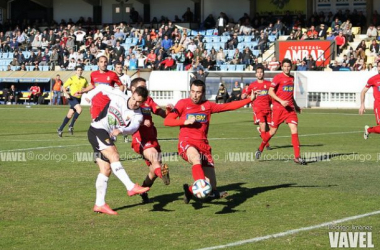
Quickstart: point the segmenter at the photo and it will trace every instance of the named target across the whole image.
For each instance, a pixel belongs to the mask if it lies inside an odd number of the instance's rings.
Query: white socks
[[[124,184],[128,191],[132,190],[135,184],[131,181],[128,175],[123,167],[120,162],[114,162],[110,164],[111,166],[112,172],[118,177],[120,181]]]
[[[108,181],[109,178],[103,174],[101,173],[99,173],[96,182],[96,206],[103,206],[105,203],[105,198],[107,189]]]

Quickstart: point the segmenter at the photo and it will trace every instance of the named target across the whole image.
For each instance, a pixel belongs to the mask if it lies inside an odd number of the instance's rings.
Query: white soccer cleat
[[[364,135],[363,136],[365,140],[367,140],[369,136],[369,135],[368,131],[369,127],[367,124],[364,128]]]

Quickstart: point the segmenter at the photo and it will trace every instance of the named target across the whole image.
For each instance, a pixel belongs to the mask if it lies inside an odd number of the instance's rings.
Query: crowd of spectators
[[[277,38],[281,35],[289,35],[288,40],[336,39],[338,56],[347,48],[348,43],[353,41],[352,27],[359,27],[364,31],[366,22],[366,18],[361,11],[339,11],[334,15],[330,12],[326,14],[322,12],[313,14],[308,20],[303,15],[291,16],[289,12],[281,17],[255,15],[251,17],[245,13],[242,17],[235,21],[222,11],[217,19],[210,14],[200,25],[202,29],[212,29],[212,35],[222,37],[215,46],[210,47],[204,33],[195,33],[172,22],[163,16],[159,22],[155,17],[150,25],[144,25],[138,13],[132,7],[131,14],[133,25],[122,23],[98,26],[93,24],[90,18],[86,20],[82,17],[76,24],[71,20],[49,25],[43,22],[39,23],[39,27],[25,23],[21,25],[5,25],[6,31],[0,33],[0,51],[4,54],[8,53],[10,62],[6,70],[40,70],[41,66],[52,70],[73,70],[77,65],[90,69],[92,65],[96,65],[96,58],[100,55],[104,55],[108,58],[110,66],[120,63],[127,69],[148,68],[156,70],[195,70],[201,68],[207,71],[217,70],[221,69],[221,65],[244,65],[245,70],[253,70],[256,64],[261,63],[269,70],[278,70],[281,66],[274,56],[270,61],[263,60],[263,54],[268,48],[270,36]],[[371,53],[377,57],[379,52],[379,46],[377,40],[380,21],[376,9],[371,18],[372,23],[366,32],[368,39],[372,40]],[[316,70],[314,58],[305,58],[294,65],[301,70]],[[357,47],[352,53],[359,63],[362,59],[366,63],[366,40]],[[182,16],[182,20],[176,16],[175,21],[194,22],[194,16],[189,7]],[[238,47],[242,41],[254,44],[253,47],[246,46]],[[153,28],[153,23],[160,23],[157,28]],[[351,70],[358,68],[352,65]]]

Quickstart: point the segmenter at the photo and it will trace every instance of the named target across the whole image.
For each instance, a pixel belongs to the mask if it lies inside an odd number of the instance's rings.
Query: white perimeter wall
[[[93,6],[81,0],[67,0],[63,1],[57,0],[53,0],[53,12],[54,20],[59,23],[60,23],[61,19],[63,19],[67,22],[70,17],[75,23],[81,17],[85,17],[85,21],[88,17],[93,17]]]

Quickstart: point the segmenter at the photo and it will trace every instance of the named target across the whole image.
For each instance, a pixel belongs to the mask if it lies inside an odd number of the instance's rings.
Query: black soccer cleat
[[[59,137],[62,137],[63,131],[58,128],[57,131]]]
[[[188,204],[192,198],[193,194],[191,193],[189,189],[189,185],[188,184],[184,184],[183,186],[184,192],[184,197],[183,199],[185,204]]]
[[[294,161],[296,164],[305,165],[307,165],[307,162],[302,158],[295,158]]]
[[[68,130],[72,136],[74,133],[74,128],[73,127],[69,127]]]
[[[258,161],[260,158],[262,153],[263,152],[258,149],[255,153],[255,157]]]

